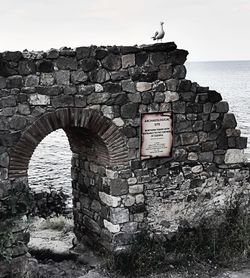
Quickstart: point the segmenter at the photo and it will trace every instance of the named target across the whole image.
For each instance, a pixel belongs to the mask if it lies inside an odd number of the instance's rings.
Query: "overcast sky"
[[[0,0],[0,51],[11,50],[45,50],[67,46],[73,47],[95,45],[137,45],[153,43],[151,37],[159,27],[159,22],[164,21],[166,34],[163,42],[175,41],[178,47],[186,49],[190,52],[188,61],[227,60],[250,60],[250,37],[249,33],[250,23],[250,0],[122,0]]]

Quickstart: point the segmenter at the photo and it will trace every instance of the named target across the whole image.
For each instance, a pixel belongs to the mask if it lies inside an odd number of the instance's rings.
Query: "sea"
[[[245,151],[246,156],[250,161],[250,61],[218,61],[214,62],[186,62],[187,74],[186,79],[196,82],[201,86],[208,86],[210,89],[215,90],[221,94],[223,99],[229,103],[230,112],[234,113],[238,124],[237,128],[241,129],[241,136],[248,136],[248,147]],[[53,132],[43,139],[34,152],[30,162],[28,174],[30,187],[36,191],[45,190],[61,189],[71,197],[72,186],[71,188],[71,153],[68,140],[63,130],[58,130]],[[71,202],[69,197],[69,206],[71,206]]]

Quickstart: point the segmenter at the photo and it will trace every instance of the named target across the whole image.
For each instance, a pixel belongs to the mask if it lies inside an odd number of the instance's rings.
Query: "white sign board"
[[[171,157],[172,153],[173,136],[172,117],[172,112],[160,112],[158,113],[145,113],[141,114],[141,143],[140,152],[141,160],[160,157]]]

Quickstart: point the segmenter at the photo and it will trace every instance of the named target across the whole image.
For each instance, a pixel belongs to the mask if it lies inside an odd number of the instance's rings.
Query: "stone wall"
[[[228,205],[234,193],[249,189],[249,165],[245,163],[243,150],[248,140],[240,135],[234,115],[230,113],[228,103],[223,101],[219,93],[185,79],[186,71],[184,64],[188,51],[177,49],[173,42],[137,47],[88,47],[53,49],[47,52],[5,52],[0,55],[0,217],[7,226],[1,233],[12,232],[16,222],[29,208],[29,201],[27,172],[30,159],[34,150],[44,137],[58,128],[62,128],[68,136],[72,153],[72,180],[74,211],[75,231],[78,240],[100,245],[110,250],[124,249],[132,243],[137,232],[149,228],[152,232],[168,234],[173,233],[184,222],[190,225],[197,225],[201,219]],[[172,158],[160,158],[141,161],[139,156],[140,132],[140,112],[173,111],[173,130],[174,140]],[[21,249],[14,240],[7,248],[16,251],[10,256],[17,257],[26,254],[25,243]],[[22,235],[24,230],[20,228],[14,231]]]

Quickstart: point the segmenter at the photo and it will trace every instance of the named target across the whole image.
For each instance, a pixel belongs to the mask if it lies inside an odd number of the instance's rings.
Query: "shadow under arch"
[[[10,155],[9,174],[9,178],[26,177],[30,159],[35,149],[42,140],[50,133],[58,129],[62,128],[65,132],[69,139],[70,146],[73,153],[84,154],[88,160],[98,160],[98,163],[107,166],[112,166],[126,163],[128,160],[128,153],[126,144],[123,136],[116,125],[108,118],[102,115],[97,110],[77,108],[62,108],[52,112],[48,112],[44,114],[33,123],[23,132],[21,137],[17,144],[14,147]]]

